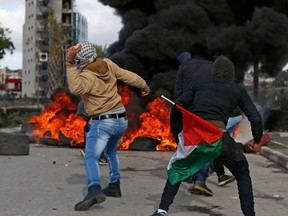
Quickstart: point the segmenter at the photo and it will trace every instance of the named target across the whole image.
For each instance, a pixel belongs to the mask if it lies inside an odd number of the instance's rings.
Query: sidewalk
[[[266,146],[262,146],[260,153],[260,155],[270,160],[287,169],[288,169],[288,132],[270,132],[269,135],[270,135],[272,139]]]

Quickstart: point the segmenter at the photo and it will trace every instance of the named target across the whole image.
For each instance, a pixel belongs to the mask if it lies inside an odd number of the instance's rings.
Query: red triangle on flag
[[[220,129],[209,122],[203,119],[189,111],[185,109],[179,105],[176,104],[176,107],[181,111],[182,115],[183,132],[184,142],[184,146],[188,146],[193,145],[193,146],[206,143],[207,144],[213,143],[214,142],[221,138],[223,133]]]

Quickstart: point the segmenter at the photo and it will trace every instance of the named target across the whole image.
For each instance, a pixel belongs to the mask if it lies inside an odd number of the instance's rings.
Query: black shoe
[[[111,197],[122,197],[120,186],[120,181],[118,180],[117,182],[109,183],[107,187],[102,190],[105,195]]]
[[[166,216],[167,214],[168,213],[162,212],[159,213],[157,212],[158,211],[154,212],[152,216]]]
[[[218,177],[218,186],[222,186],[232,182],[235,181],[235,177],[233,176],[227,175],[223,174],[225,175],[220,175],[222,176]]]
[[[108,161],[107,161],[106,157],[100,157],[99,161],[99,165],[108,165]]]
[[[83,211],[87,210],[92,206],[97,203],[101,203],[105,201],[106,199],[105,195],[102,191],[100,186],[98,185],[93,185],[88,188],[88,192],[84,199],[75,205],[74,210],[77,211]]]

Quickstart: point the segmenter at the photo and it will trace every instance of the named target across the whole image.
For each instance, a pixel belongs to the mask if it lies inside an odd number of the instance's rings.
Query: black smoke
[[[223,53],[232,60],[236,67],[236,75],[238,80],[242,80],[248,67],[256,63],[262,66],[268,74],[276,75],[288,60],[288,1],[284,0],[196,0],[117,0],[98,0],[102,3],[115,9],[117,15],[121,17],[123,26],[119,33],[119,39],[108,48],[109,57],[119,65],[135,72],[141,76],[148,82],[152,89],[151,100],[163,94],[173,99],[173,90],[178,64],[176,59],[180,52],[189,50],[193,42],[200,41],[206,44],[210,53],[215,57]]]

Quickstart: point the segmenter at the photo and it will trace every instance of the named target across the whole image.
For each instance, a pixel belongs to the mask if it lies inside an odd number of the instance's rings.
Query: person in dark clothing
[[[218,179],[218,186],[222,186],[234,181],[235,179],[235,177],[234,176],[229,178],[225,173],[224,167],[222,163],[218,160],[216,160],[218,159],[214,160],[210,169],[210,173],[212,173],[214,171],[216,172]],[[229,133],[232,138],[233,136],[233,134],[232,134],[234,130],[240,122],[242,118],[242,112],[240,108],[238,106],[233,112],[231,117],[229,117],[226,127],[227,132]]]
[[[208,57],[207,50],[206,46],[201,43],[197,42],[195,42],[192,46],[190,50],[190,52],[191,58],[181,58],[186,59],[183,63],[180,56],[184,54],[182,53],[178,56],[178,60],[180,64],[177,73],[174,90],[174,98],[178,98],[180,96],[187,90],[188,90],[197,83],[201,81],[209,79],[211,76],[211,70],[213,62],[211,61],[211,57]]]
[[[222,145],[220,154],[217,159],[225,165],[235,177],[237,182],[240,202],[243,215],[248,216],[255,216],[253,191],[248,162],[244,154],[242,149],[229,134],[225,129],[228,119],[232,114],[235,108],[239,106],[250,122],[252,133],[254,140],[253,150],[258,153],[261,147],[260,143],[263,132],[262,120],[260,115],[243,85],[233,82],[235,74],[233,63],[226,56],[219,56],[213,64],[212,74],[212,78],[206,81],[201,82],[197,84],[191,89],[175,100],[175,103],[185,108],[189,111],[224,131],[222,138]],[[181,181],[175,184],[171,184],[168,179],[163,191],[159,208],[152,216],[166,216],[170,206],[173,202],[175,195],[176,195],[181,184]]]
[[[186,52],[181,52],[177,57],[177,59],[180,65],[184,64],[187,60],[191,59],[191,55],[190,52],[184,51]]]
[[[177,58],[180,65],[178,69],[174,89],[174,97],[175,99],[182,95],[186,91],[192,87],[197,83],[201,81],[209,79],[211,76],[211,70],[213,62],[208,58],[207,49],[205,45],[196,41],[192,46],[189,52],[182,52]],[[208,196],[213,196],[213,191],[206,186],[206,180],[209,175],[209,171],[211,164],[209,163],[192,176],[184,180],[189,183],[194,183],[192,187],[188,191],[192,193],[201,194]],[[172,109],[170,118],[171,126],[171,130],[175,138],[175,140],[178,144],[178,139],[179,129],[181,129],[181,113],[176,109]]]
[[[174,98],[176,99],[180,96],[186,91],[197,84],[198,82],[210,79],[211,77],[212,64],[213,58],[209,55],[207,51],[207,47],[203,44],[199,42],[195,42],[192,46],[189,52],[182,52],[177,58],[180,65],[178,69],[175,83],[174,92]],[[209,171],[212,164],[209,163],[192,176],[183,181],[190,183],[195,183],[187,190],[191,193],[199,194],[207,196],[213,196],[213,192],[206,184],[206,180],[209,176]],[[181,112],[177,109],[172,109],[170,118],[171,126],[171,130],[176,142],[178,143],[178,134],[180,133],[179,128],[181,129]],[[235,180],[234,176],[226,175],[224,170],[224,166],[221,167],[221,163],[218,163],[214,169],[218,176],[218,184],[227,184]]]

